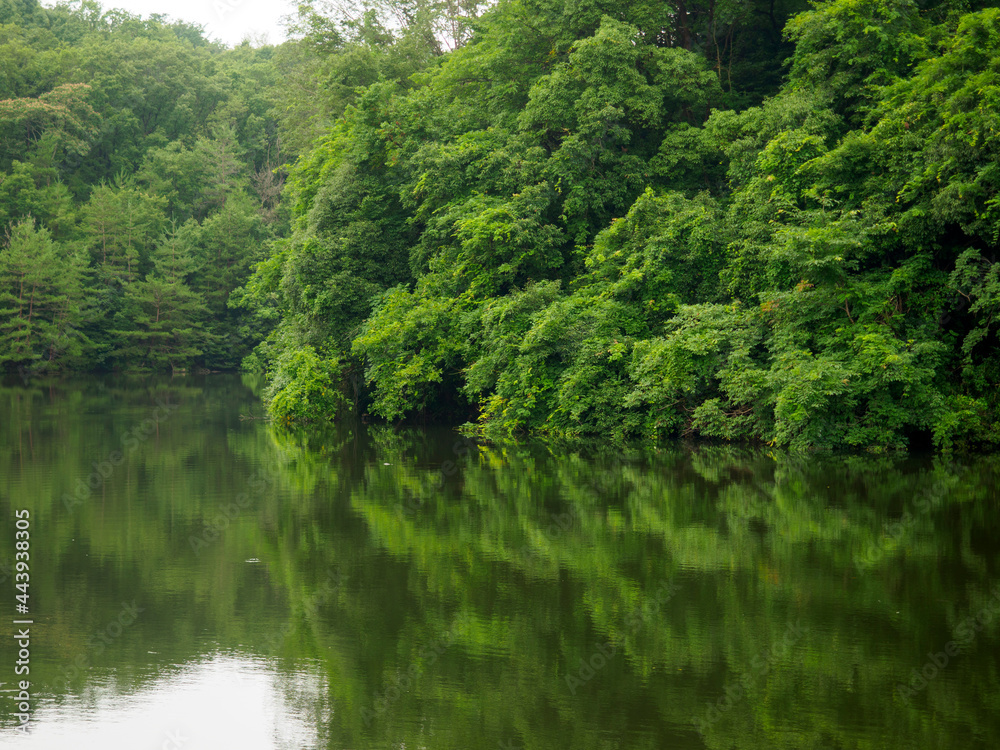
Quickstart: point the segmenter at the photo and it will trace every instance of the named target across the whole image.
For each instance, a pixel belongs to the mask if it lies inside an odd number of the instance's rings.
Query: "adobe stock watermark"
[[[112,477],[118,467],[122,465],[128,456],[132,453],[154,433],[158,426],[179,408],[179,404],[170,404],[158,399],[154,401],[157,405],[150,417],[144,420],[135,427],[125,432],[121,441],[123,450],[112,450],[103,460],[92,462],[93,471],[88,476],[78,479],[72,495],[64,493],[61,499],[65,510],[70,512],[78,506],[83,504]]]
[[[422,488],[420,494],[416,494],[409,487],[403,490],[404,497],[396,504],[396,515],[407,515],[412,516],[423,508],[425,502],[423,494],[442,490],[448,479],[456,474],[459,470],[459,465],[456,460],[448,459],[442,463],[429,487],[425,485],[426,489]],[[463,436],[452,443],[451,450],[453,455],[458,461],[466,458],[474,448],[478,450],[478,445],[470,438]]]
[[[240,492],[233,501],[220,507],[211,519],[203,521],[203,529],[200,533],[189,535],[188,542],[195,554],[200,556],[203,549],[218,541],[233,522],[259,498],[265,488],[275,483],[280,471],[280,464],[275,463],[252,475],[247,481],[250,492]]]
[[[470,437],[462,436],[461,438],[453,442],[451,449],[456,459],[460,460],[464,459],[470,455],[473,449],[478,449],[478,445]],[[447,479],[455,475],[459,468],[457,463],[450,459],[443,462],[439,470],[435,489],[442,489]]]
[[[163,736],[164,739],[158,750],[181,750],[191,739],[183,735],[181,729],[173,729],[175,730],[164,731]]]
[[[571,506],[565,513],[549,513],[551,522],[542,529],[542,534],[548,543],[554,543],[563,535],[577,524],[579,516],[576,508]],[[543,557],[543,552],[538,546],[528,543],[522,549],[523,557],[528,560],[533,560]]]
[[[943,328],[957,315],[973,305],[972,295],[964,293],[959,289],[952,287],[950,288],[957,294],[957,304],[953,306],[946,312],[942,312],[938,320],[938,327]],[[979,265],[984,278],[992,274],[994,279],[996,279],[997,270],[997,257],[994,253],[987,256],[981,255]]]
[[[775,661],[786,658],[794,645],[807,632],[799,620],[794,623],[789,623],[779,644],[773,648],[762,651],[752,658],[750,671],[738,682],[726,685],[723,696],[713,703],[706,703],[706,710],[703,716],[697,720],[698,732],[704,735],[708,728],[723,718],[723,716],[748,695],[751,688],[757,681],[769,673]]]
[[[225,28],[227,16],[230,16],[246,4],[247,0],[215,0],[211,3],[215,18],[206,25],[203,32],[204,38],[211,39],[216,36],[222,36],[221,31]]]
[[[913,504],[915,512],[911,513],[909,509],[904,511],[899,519],[886,525],[883,533],[878,540],[870,543],[864,553],[855,556],[855,566],[862,571],[877,564],[888,552],[896,547],[901,539],[913,529],[919,517],[927,514],[941,501],[966,469],[960,465],[954,465],[954,473],[939,479],[929,487],[923,490]]]
[[[523,746],[516,744],[512,739],[498,741],[498,750],[524,750]],[[599,746],[600,750],[620,750],[622,744],[617,740],[603,740]]]
[[[302,612],[308,617],[315,616],[321,606],[327,603],[345,584],[347,579],[343,571],[338,568],[328,570],[325,581],[318,587],[314,594],[305,600]],[[277,651],[287,637],[294,629],[294,622],[290,620],[280,629],[271,634],[266,640],[265,644],[270,654]]]
[[[63,692],[67,689],[70,682],[91,667],[93,657],[98,657],[119,638],[130,627],[135,623],[144,608],[138,607],[135,600],[130,603],[123,603],[116,617],[104,628],[96,633],[89,639],[87,648],[73,659],[68,667],[63,668],[63,677],[56,681],[56,685],[61,685]]]
[[[362,708],[361,717],[367,728],[375,719],[387,712],[392,705],[407,691],[412,687],[416,679],[427,667],[432,666],[445,651],[455,643],[461,631],[465,629],[468,619],[466,614],[456,620],[445,634],[423,646],[416,660],[412,662],[406,671],[395,675],[389,686],[375,695],[371,707]]]
[[[575,695],[579,688],[594,678],[618,653],[617,646],[608,641],[598,645],[588,658],[580,658],[577,668],[563,676],[571,694]],[[661,606],[667,603],[676,593],[679,587],[674,581],[666,581],[661,584],[655,593],[633,609],[626,617],[624,631],[625,636],[633,635],[660,612]]]
[[[970,647],[982,629],[996,618],[1000,617],[1000,584],[993,589],[991,600],[976,614],[966,617],[955,629],[953,633],[954,639],[946,643],[942,651],[927,653],[928,659],[919,670],[915,668],[911,671],[909,683],[897,683],[896,694],[908,706],[912,698],[927,687],[949,664],[952,659]]]

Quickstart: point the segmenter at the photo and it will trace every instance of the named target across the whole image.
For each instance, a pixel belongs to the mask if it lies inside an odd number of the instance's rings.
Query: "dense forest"
[[[226,48],[208,43],[197,28],[156,17],[144,20],[120,11],[104,11],[94,2],[64,4],[47,10],[34,1],[0,2],[0,224],[5,230],[0,262],[0,362],[26,379],[59,370],[109,368],[140,369],[235,368],[257,341],[246,312],[228,307],[229,296],[266,252],[268,240],[287,232],[287,219],[278,208],[283,155],[275,113],[281,73],[274,49]]]
[[[837,0],[681,0],[625,3],[612,0],[499,0],[493,3],[386,0],[361,6],[302,3],[290,28],[292,40],[277,47],[221,47],[187,24],[103,10],[90,0],[44,9],[32,0],[0,0],[0,225],[7,227],[0,256],[0,363],[24,377],[70,369],[248,369],[266,374],[265,398],[272,417],[302,421],[337,417],[353,409],[388,420],[440,417],[485,433],[667,437],[681,435],[807,448],[991,447],[998,442],[1000,270],[995,257],[1000,231],[1000,10],[975,1]]]

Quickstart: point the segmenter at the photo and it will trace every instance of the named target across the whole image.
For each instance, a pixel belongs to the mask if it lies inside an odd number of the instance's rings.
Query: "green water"
[[[261,411],[239,376],[216,376],[147,380],[110,377],[50,384],[10,382],[0,389],[0,682],[0,748],[297,748],[564,749],[699,748],[1000,748],[1000,515],[997,458],[948,461],[925,458],[831,458],[683,445],[634,450],[539,443],[515,446],[480,446],[446,430],[355,425],[299,436],[242,416]],[[18,615],[14,578],[16,511],[29,514],[29,613]],[[28,734],[18,731],[17,628],[30,628]]]

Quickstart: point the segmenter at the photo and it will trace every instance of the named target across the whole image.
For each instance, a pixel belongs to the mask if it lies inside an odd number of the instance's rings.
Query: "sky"
[[[284,30],[280,20],[298,4],[290,0],[99,0],[105,9],[119,8],[144,17],[157,13],[205,27],[206,36],[229,45],[237,45],[248,35],[257,36],[263,34],[269,43],[276,44],[284,41]]]

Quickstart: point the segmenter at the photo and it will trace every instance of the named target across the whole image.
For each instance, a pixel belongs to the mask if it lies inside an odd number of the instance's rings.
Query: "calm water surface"
[[[699,748],[1000,748],[1000,514],[997,458],[950,461],[915,458],[819,458],[705,447],[620,450],[605,446],[478,446],[449,431],[348,426],[302,436],[245,416],[261,409],[239,376],[150,379],[110,377],[55,383],[8,383],[0,389],[0,710],[0,747],[152,750],[428,748],[432,750]],[[29,613],[16,613],[15,512],[30,512]],[[18,644],[12,634],[30,629],[29,734],[18,732]]]

